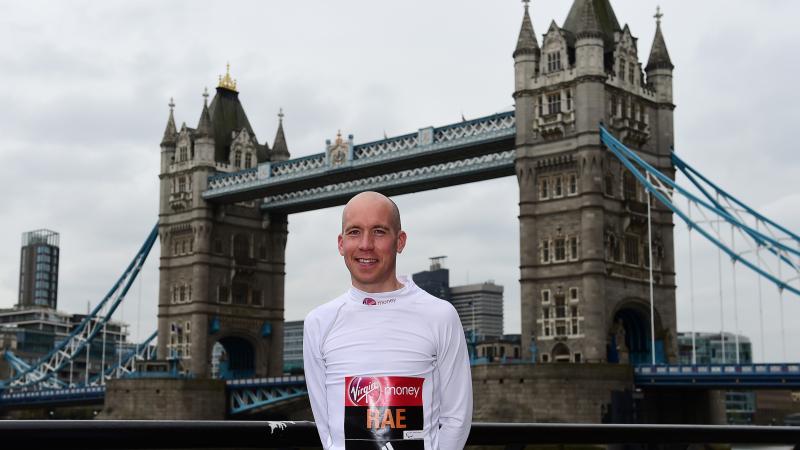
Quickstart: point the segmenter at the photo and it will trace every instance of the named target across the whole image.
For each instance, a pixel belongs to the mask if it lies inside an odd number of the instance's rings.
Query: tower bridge
[[[238,87],[228,71],[221,79],[209,104],[207,92],[197,127],[176,126],[173,101],[161,143],[158,238],[161,242],[157,358],[177,361],[183,374],[200,379],[210,379],[224,352],[229,373],[236,379],[273,379],[269,382],[229,383],[231,409],[239,410],[304,395],[297,381],[281,384],[284,305],[285,249],[289,214],[343,204],[354,194],[367,189],[396,195],[514,175],[519,182],[520,272],[523,357],[528,366],[518,365],[499,375],[490,368],[476,379],[486,384],[511,376],[521,384],[546,372],[564,378],[554,362],[572,363],[571,372],[598,370],[612,378],[585,376],[582,387],[599,392],[598,403],[609,404],[612,391],[640,386],[676,386],[675,382],[720,388],[748,380],[747,386],[774,387],[798,382],[797,364],[777,370],[740,366],[709,370],[640,368],[635,375],[607,367],[642,363],[663,367],[677,363],[673,212],[686,221],[676,202],[680,190],[669,182],[675,180],[672,77],[674,69],[657,14],[652,48],[645,64],[638,59],[637,39],[628,26],[620,26],[609,0],[575,0],[562,27],[553,22],[538,41],[526,2],[517,44],[513,52],[515,110],[437,127],[424,126],[407,134],[362,144],[340,134],[321,153],[292,159],[281,113],[273,145],[257,140],[240,100]],[[797,271],[792,251],[716,203],[707,209],[753,239],[754,245],[777,258],[778,277],[761,274],[783,290],[797,289],[791,270]],[[599,422],[599,408],[570,406],[552,414]],[[490,403],[495,388],[476,386],[476,393]],[[781,264],[786,265],[791,275],[780,277]],[[532,409],[530,420],[545,419]],[[730,250],[721,237],[713,243]],[[515,405],[524,400],[502,397]],[[745,261],[743,253],[732,250],[733,255]]]

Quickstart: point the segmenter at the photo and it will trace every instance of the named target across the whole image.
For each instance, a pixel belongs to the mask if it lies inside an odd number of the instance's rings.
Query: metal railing
[[[29,448],[90,449],[244,448],[321,447],[314,422],[238,421],[13,421],[0,421],[0,434],[5,442],[20,442]],[[675,425],[585,424],[541,424],[475,423],[472,429],[466,445],[504,445],[510,448],[531,444],[695,444],[703,443],[724,444],[774,444],[800,447],[800,427]]]

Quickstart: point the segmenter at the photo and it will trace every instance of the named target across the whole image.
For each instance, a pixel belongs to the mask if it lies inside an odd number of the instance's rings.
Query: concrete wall
[[[612,393],[631,389],[633,383],[631,366],[610,364],[519,364],[509,365],[490,364],[472,367],[474,404],[473,420],[477,422],[558,422],[601,423],[604,414],[611,407]]]
[[[109,381],[106,388],[105,405],[98,419],[117,420],[224,420],[226,415],[226,401],[225,384],[223,380],[196,379],[120,379]]]

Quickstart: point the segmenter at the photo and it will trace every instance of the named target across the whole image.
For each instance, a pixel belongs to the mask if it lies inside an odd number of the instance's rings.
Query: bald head
[[[397,232],[401,231],[401,224],[400,213],[398,208],[394,201],[380,193],[372,191],[365,191],[356,195],[349,200],[344,209],[342,215],[342,228],[344,230],[348,214],[352,212],[363,208],[370,209],[374,209],[387,208],[389,214],[390,226]]]

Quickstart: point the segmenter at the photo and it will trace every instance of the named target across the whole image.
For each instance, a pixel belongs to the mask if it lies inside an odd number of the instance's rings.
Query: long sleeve
[[[439,373],[438,394],[440,401],[440,411],[439,450],[459,450],[463,449],[471,427],[472,413],[472,380],[467,349],[463,329],[456,311],[451,307],[440,333],[437,361],[437,369]]]
[[[323,448],[327,450],[332,446],[332,442],[329,424],[325,370],[325,364],[320,353],[321,339],[320,323],[309,315],[304,322],[303,347],[303,353],[305,380],[315,422]]]

